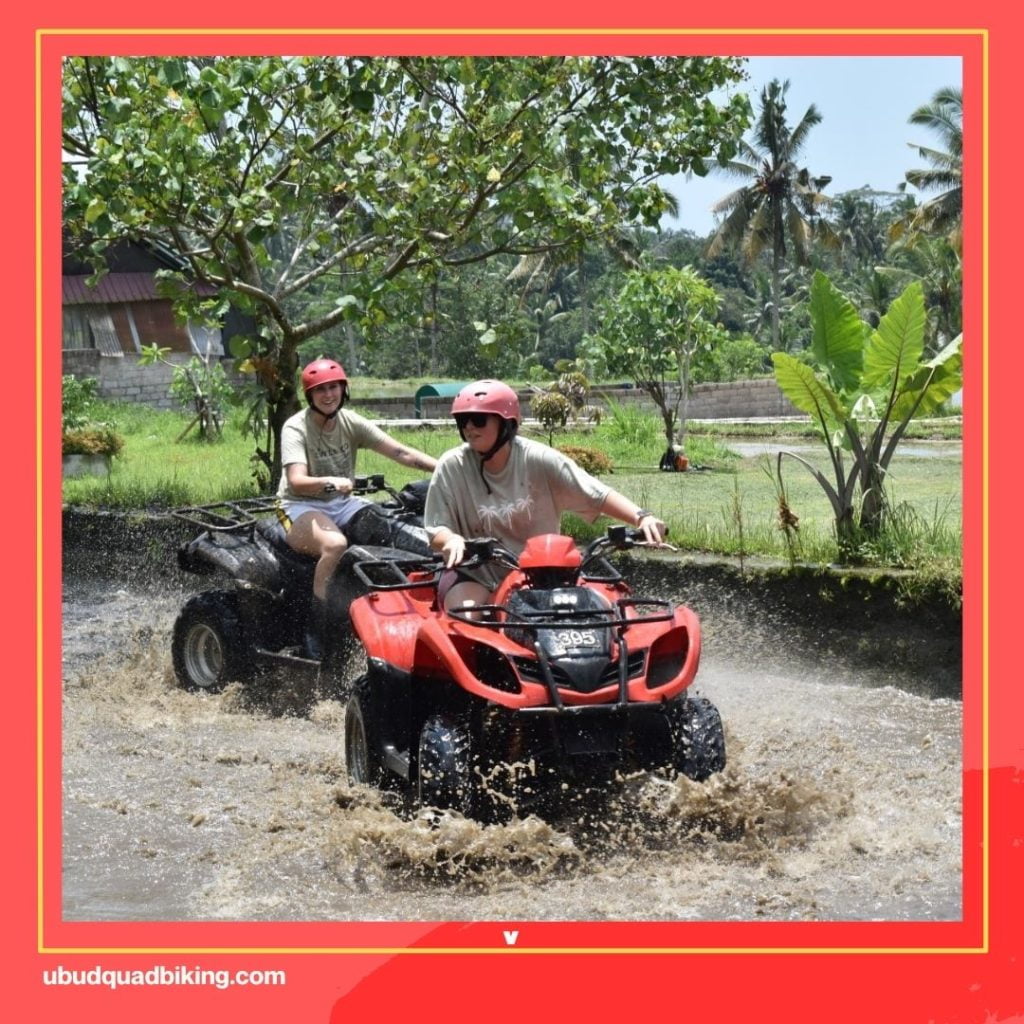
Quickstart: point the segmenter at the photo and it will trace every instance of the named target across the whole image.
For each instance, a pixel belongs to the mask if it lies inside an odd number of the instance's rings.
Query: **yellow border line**
[[[38,935],[41,942],[44,925],[44,715],[44,641],[43,618],[44,607],[43,538],[43,388],[42,384],[43,350],[43,293],[42,236],[43,203],[42,158],[42,42],[37,34],[35,53],[36,62],[35,91],[35,185],[36,189],[35,220],[36,247],[35,258],[35,283],[36,293],[35,312],[36,328],[35,332],[36,350],[35,354],[36,504],[36,661],[37,671],[36,776],[37,803],[36,812],[37,856],[37,921]]]
[[[990,923],[989,788],[988,527],[989,436],[988,421],[988,175],[989,75],[987,29],[427,29],[38,29],[36,33],[36,527],[37,787],[37,946],[39,953],[244,953],[305,954],[309,953],[530,955],[560,953],[691,953],[695,954],[752,953],[799,954],[988,953]],[[982,664],[982,940],[980,946],[626,946],[481,947],[477,946],[47,946],[44,941],[43,885],[43,599],[42,288],[42,37],[71,35],[94,36],[230,35],[245,36],[440,36],[563,36],[700,36],[721,35],[932,36],[975,35],[981,37],[981,171],[981,302],[982,562],[981,566]],[[651,923],[623,921],[621,927],[642,926]],[[862,924],[899,926],[903,922],[871,922]],[[202,927],[210,922],[177,922]],[[495,923],[473,922],[474,928]],[[132,922],[116,922],[121,928]],[[552,922],[537,922],[547,928]],[[571,926],[588,922],[567,922]]]
[[[410,954],[422,955],[455,954],[503,955],[604,954],[624,955],[681,954],[711,955],[764,953],[780,955],[809,954],[841,955],[916,954],[945,954],[950,955],[983,954],[988,951],[979,947],[887,947],[865,948],[827,947],[743,947],[721,946],[639,947],[458,947],[208,947],[160,947],[50,947],[41,951],[53,954],[79,954],[83,953],[160,955],[189,953],[198,954],[251,955],[255,954],[294,955],[323,954],[387,955]]]
[[[987,40],[988,30],[981,28],[882,29],[834,28],[701,28],[685,29],[653,27],[647,28],[598,28],[580,29],[560,28],[540,29],[518,28],[354,28],[350,29],[330,28],[237,29],[221,28],[200,29],[174,28],[110,28],[54,28],[36,30],[39,35],[124,36],[176,35],[186,36],[225,35],[248,36],[546,36],[717,36],[726,35],[791,36],[827,35],[844,36],[925,36],[984,35]],[[851,56],[875,56],[869,54]]]
[[[990,705],[989,617],[990,597],[989,549],[990,413],[989,382],[989,138],[990,113],[989,100],[989,38],[986,32],[982,40],[981,195],[981,434],[982,458],[981,531],[982,541],[981,564],[981,634],[982,688],[981,701],[982,733],[982,926],[984,947],[989,947],[990,931],[990,731],[989,727]]]

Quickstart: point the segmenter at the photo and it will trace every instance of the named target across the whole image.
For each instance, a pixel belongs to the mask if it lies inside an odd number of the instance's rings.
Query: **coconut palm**
[[[948,87],[937,91],[929,102],[916,109],[910,116],[909,123],[932,129],[941,138],[942,150],[910,143],[931,167],[906,171],[906,180],[915,187],[924,190],[942,189],[940,194],[924,202],[916,211],[910,223],[911,230],[948,234],[951,243],[959,250],[962,219],[962,155],[963,145],[962,122],[962,88]]]
[[[748,263],[753,263],[767,247],[771,254],[772,308],[772,346],[778,350],[780,342],[780,310],[782,270],[791,246],[793,260],[798,265],[807,265],[810,241],[815,231],[828,231],[825,223],[817,218],[816,211],[826,200],[819,190],[832,179],[825,177],[812,177],[806,168],[797,167],[797,159],[811,129],[823,119],[813,103],[793,129],[787,125],[785,96],[790,84],[775,79],[763,89],[760,98],[760,113],[754,129],[754,141],[739,140],[739,157],[718,169],[722,172],[745,179],[749,182],[718,201],[712,208],[714,213],[724,215],[708,247],[708,257],[714,257],[727,248],[738,248]]]
[[[914,232],[893,245],[888,252],[886,265],[876,267],[876,273],[902,287],[913,281],[920,282],[925,298],[928,315],[926,343],[931,353],[937,353],[962,331],[962,255],[946,236],[932,236]]]

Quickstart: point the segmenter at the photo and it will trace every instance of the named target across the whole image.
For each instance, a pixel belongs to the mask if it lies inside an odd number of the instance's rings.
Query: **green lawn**
[[[745,427],[742,437],[730,438],[718,433],[689,433],[686,450],[695,469],[684,473],[661,473],[656,468],[665,443],[652,416],[649,423],[634,417],[631,424],[605,422],[590,430],[555,434],[553,443],[593,448],[612,458],[613,470],[606,482],[666,519],[673,542],[688,550],[826,562],[836,559],[830,506],[811,473],[791,459],[783,459],[783,480],[790,510],[798,517],[799,530],[791,534],[792,547],[778,524],[778,493],[773,477],[777,459],[764,453],[769,446],[791,445],[823,471],[830,472],[823,447],[810,436],[778,438],[775,426]],[[257,494],[250,463],[254,443],[241,435],[238,422],[229,422],[223,440],[210,444],[190,435],[176,441],[188,422],[186,416],[117,403],[103,406],[102,417],[113,420],[126,437],[125,454],[115,459],[110,477],[67,480],[62,487],[65,502],[123,508],[165,508]],[[939,565],[959,572],[961,536],[961,460],[958,445],[945,442],[942,457],[913,454],[921,445],[912,439],[904,442],[905,454],[897,454],[890,472],[890,498],[897,512],[885,543],[865,552],[868,561],[888,565]],[[436,457],[458,442],[454,428],[394,430],[393,436]],[[374,453],[361,452],[357,471],[364,474],[381,473],[396,488],[416,475]],[[586,536],[594,530],[571,516],[566,524],[577,535]],[[917,436],[949,436],[949,429],[939,433],[917,430]],[[749,453],[740,456],[727,446],[731,443]]]

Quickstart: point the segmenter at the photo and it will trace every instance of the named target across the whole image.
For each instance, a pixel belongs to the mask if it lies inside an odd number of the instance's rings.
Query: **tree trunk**
[[[871,537],[877,537],[880,533],[884,524],[885,503],[884,494],[884,474],[874,471],[869,474],[867,485],[864,489],[862,497],[859,527],[861,531]]]
[[[351,372],[356,372],[358,367],[358,362],[356,346],[356,338],[354,329],[351,323],[345,322],[345,331],[348,353],[348,365]]]
[[[689,380],[690,354],[687,350],[679,359],[680,395],[679,404],[678,437],[678,443],[681,450],[685,449],[685,441],[689,392]]]
[[[439,334],[438,301],[438,283],[435,277],[431,289],[431,313],[429,374],[433,377],[438,376],[437,359],[437,354]]]
[[[256,454],[267,470],[266,479],[259,479],[261,487],[265,484],[269,493],[276,493],[281,477],[281,434],[284,422],[299,409],[296,388],[296,373],[298,366],[297,348],[298,342],[293,338],[285,338],[280,342],[274,368],[275,379],[264,382],[266,401],[267,424],[266,449],[257,449]]]
[[[780,324],[781,282],[781,256],[778,248],[773,248],[772,257],[772,276],[771,280],[772,298],[772,313],[771,318],[772,340],[772,351],[780,351],[780,341],[781,331]]]

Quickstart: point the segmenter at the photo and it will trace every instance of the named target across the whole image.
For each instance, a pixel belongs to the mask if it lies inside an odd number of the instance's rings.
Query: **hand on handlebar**
[[[677,550],[674,546],[667,543],[665,539],[668,533],[668,529],[665,523],[652,514],[643,517],[636,530],[637,538],[635,542],[669,550]]]
[[[339,493],[344,495],[352,492],[353,488],[353,484],[352,480],[346,477],[328,477],[322,488],[322,493],[329,495]]]
[[[458,534],[451,532],[441,549],[441,554],[444,560],[445,567],[449,569],[459,564],[464,560],[466,552],[466,543],[465,538]]]

